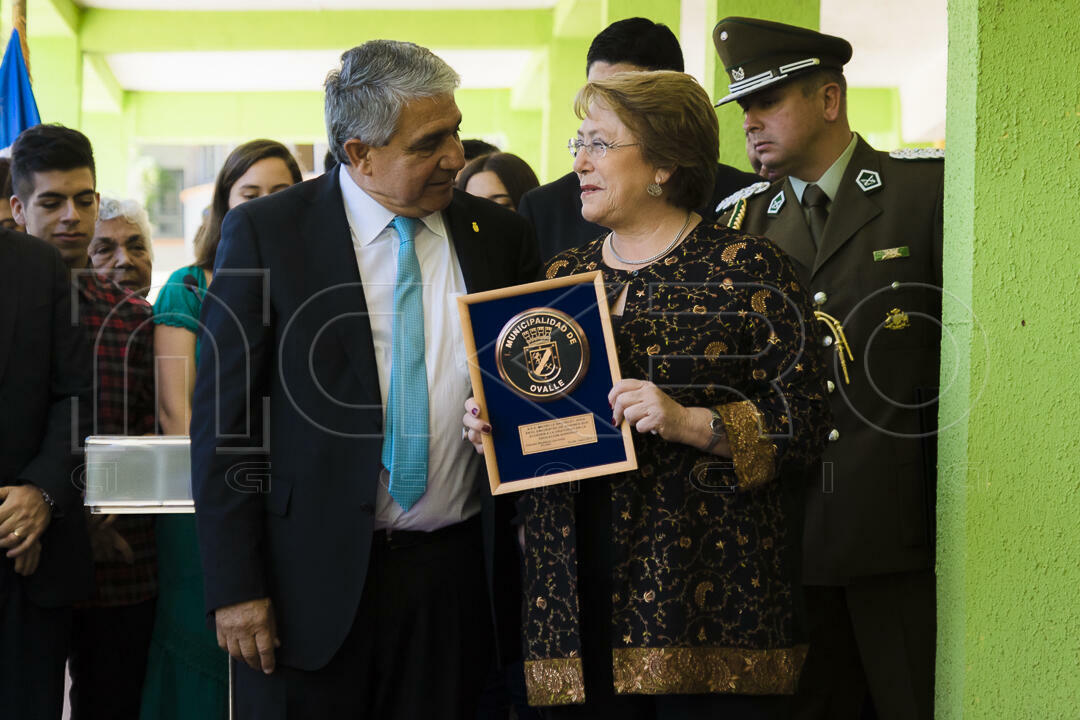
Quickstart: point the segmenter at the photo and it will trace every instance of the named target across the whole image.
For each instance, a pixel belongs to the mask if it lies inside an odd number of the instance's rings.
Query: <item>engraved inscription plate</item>
[[[595,422],[592,413],[583,414],[523,425],[518,427],[523,455],[527,455],[597,442]]]
[[[568,394],[580,383],[587,369],[589,358],[588,342],[577,322],[563,311],[542,307],[522,312],[510,319],[499,333],[495,351],[499,374],[512,390],[525,398],[545,402],[555,400]]]

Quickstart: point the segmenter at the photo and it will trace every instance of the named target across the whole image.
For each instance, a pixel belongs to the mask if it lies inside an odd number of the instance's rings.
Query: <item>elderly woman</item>
[[[581,187],[584,217],[612,231],[549,262],[548,278],[601,269],[606,283],[622,379],[609,391],[613,422],[631,424],[639,467],[635,472],[527,491],[520,498],[525,560],[524,646],[530,703],[548,706],[551,718],[724,718],[787,717],[787,695],[794,693],[806,651],[800,627],[801,476],[823,445],[827,417],[821,344],[816,340],[812,307],[787,258],[767,240],[706,223],[694,212],[710,192],[718,148],[718,124],[705,92],[688,75],[672,72],[621,73],[582,88],[574,108],[583,122],[570,148]],[[474,444],[491,429],[470,399],[464,421]]]

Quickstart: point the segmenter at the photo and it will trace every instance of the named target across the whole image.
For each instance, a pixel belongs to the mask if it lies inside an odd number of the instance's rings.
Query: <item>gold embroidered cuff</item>
[[[808,645],[798,645],[791,648],[757,650],[751,649],[704,647],[678,648],[613,648],[614,690],[620,694],[702,694],[706,693],[769,694],[794,694],[807,651]]]
[[[775,448],[773,444],[767,437],[763,437],[764,428],[761,416],[756,407],[749,400],[721,405],[717,409],[726,428],[737,478],[741,489],[752,489],[770,480],[774,472]]]
[[[528,703],[532,706],[548,706],[581,703],[585,702],[585,695],[582,662],[581,658],[572,657],[529,661],[524,662]]]

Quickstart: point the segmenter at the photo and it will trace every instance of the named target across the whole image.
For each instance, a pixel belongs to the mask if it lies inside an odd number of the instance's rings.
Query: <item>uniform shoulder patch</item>
[[[903,148],[905,149],[894,150],[889,153],[889,157],[902,160],[943,160],[945,156],[945,150],[936,148]]]
[[[732,207],[739,201],[753,196],[762,193],[770,187],[770,183],[766,181],[761,181],[748,186],[741,189],[728,196],[717,205],[715,212],[722,213]]]

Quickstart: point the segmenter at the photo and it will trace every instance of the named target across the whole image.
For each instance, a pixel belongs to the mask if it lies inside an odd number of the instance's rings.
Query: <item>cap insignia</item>
[[[943,160],[945,155],[945,150],[936,148],[906,148],[889,152],[889,156],[896,159],[905,160]]]
[[[777,195],[773,197],[768,207],[767,214],[773,216],[777,215],[785,204],[785,195],[782,189]]]
[[[745,71],[740,67],[738,68],[734,68],[731,72],[732,79],[735,81],[742,81],[745,77]]]
[[[740,200],[753,196],[762,192],[770,187],[770,183],[765,181],[761,181],[743,188],[728,196],[717,205],[715,212],[720,213],[724,212],[735,204]]]
[[[883,186],[879,173],[875,171],[867,169],[863,169],[858,173],[855,182],[866,194]]]

